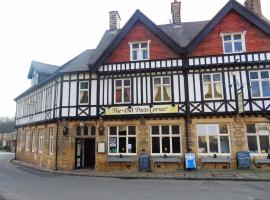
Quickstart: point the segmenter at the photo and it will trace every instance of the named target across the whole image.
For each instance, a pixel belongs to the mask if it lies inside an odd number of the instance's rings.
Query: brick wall
[[[146,41],[150,40],[150,59],[163,59],[172,58],[176,58],[180,57],[178,56],[166,45],[141,23],[137,22],[127,35],[124,38],[113,52],[111,56],[107,59],[106,63],[127,62],[131,61],[130,60],[130,47],[129,42],[142,41]]]
[[[191,54],[191,56],[201,56],[212,55],[223,54],[223,50],[222,39],[220,35],[221,33],[240,32],[246,31],[246,37],[245,35],[246,45],[246,52],[266,51],[270,51],[270,37],[263,32],[251,23],[246,20],[234,11],[229,12],[224,18],[208,35],[197,47]]]

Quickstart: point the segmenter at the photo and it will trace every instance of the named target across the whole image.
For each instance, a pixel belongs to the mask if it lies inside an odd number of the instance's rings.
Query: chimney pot
[[[173,24],[178,25],[182,24],[181,23],[181,2],[178,2],[177,0],[173,0],[175,1],[171,3],[171,11]]]
[[[255,14],[260,17],[262,17],[261,4],[260,0],[246,0],[244,4],[246,8],[247,8]]]
[[[109,14],[109,25],[110,23],[109,27],[110,25],[109,29],[112,31],[119,30],[120,28],[120,23],[121,19],[119,14],[118,11],[110,11]]]

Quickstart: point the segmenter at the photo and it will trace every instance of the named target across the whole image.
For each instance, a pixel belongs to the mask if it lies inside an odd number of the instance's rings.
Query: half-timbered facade
[[[16,158],[54,169],[71,169],[85,167],[92,167],[99,171],[122,170],[138,170],[139,155],[144,152],[151,157],[151,170],[183,168],[183,155],[188,152],[195,152],[199,168],[202,157],[216,156],[229,158],[232,162],[231,167],[236,167],[236,151],[249,150],[253,159],[269,154],[270,138],[270,28],[268,20],[250,4],[250,0],[245,1],[247,8],[234,0],[230,0],[211,21],[181,22],[180,13],[180,2],[174,1],[172,5],[172,24],[157,25],[144,15],[141,11],[137,10],[121,30],[119,26],[120,18],[117,11],[110,12],[110,29],[106,31],[96,49],[87,50],[60,67],[36,62],[32,63],[28,77],[32,79],[32,87],[17,97],[16,125],[18,129]],[[215,167],[226,168],[227,164],[222,163]]]

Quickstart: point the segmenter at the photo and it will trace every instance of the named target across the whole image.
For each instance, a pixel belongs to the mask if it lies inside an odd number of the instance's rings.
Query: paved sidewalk
[[[10,160],[11,163],[19,165],[41,171],[45,172],[61,174],[77,176],[105,177],[112,178],[135,179],[168,179],[191,180],[224,180],[247,181],[270,181],[270,170],[253,169],[251,170],[241,170],[233,169],[221,170],[215,169],[217,170],[202,169],[194,171],[190,171],[178,170],[171,172],[126,172],[122,171],[118,172],[97,172],[93,170],[86,170],[88,169],[65,171],[56,171],[48,169],[35,165],[21,161],[15,160]]]

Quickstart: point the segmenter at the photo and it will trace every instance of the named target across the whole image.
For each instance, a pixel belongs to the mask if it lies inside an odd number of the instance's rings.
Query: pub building
[[[32,86],[16,98],[16,125],[18,132],[16,152],[16,159],[55,170],[68,170],[80,168],[92,168],[97,171],[139,170],[139,157],[143,153],[150,157],[150,171],[184,169],[184,155],[188,152],[195,153],[197,168],[237,168],[236,153],[240,151],[249,151],[253,166],[260,168],[268,168],[267,159],[269,148],[270,130],[270,22],[262,14],[260,0],[247,0],[243,5],[234,0],[230,0],[210,21],[181,22],[181,2],[175,0],[171,5],[172,20],[170,24],[157,25],[139,10],[134,13],[124,26],[120,29],[120,14],[116,11],[110,11],[109,29],[105,32],[96,48],[87,50],[61,66],[58,66],[32,61],[28,76],[32,81]],[[219,162],[206,158],[217,158]]]

